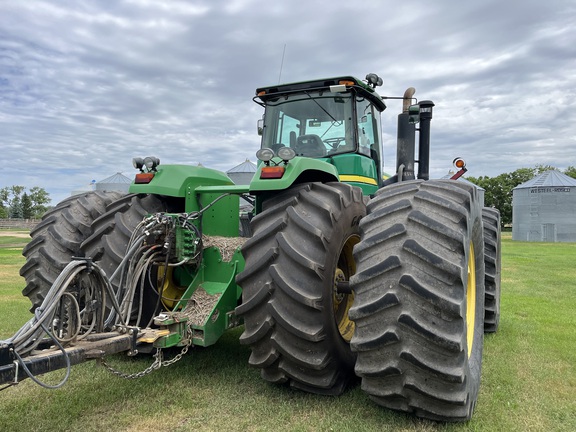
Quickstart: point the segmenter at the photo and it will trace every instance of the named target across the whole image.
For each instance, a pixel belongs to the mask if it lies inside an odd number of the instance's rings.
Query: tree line
[[[47,205],[50,201],[49,193],[44,189],[40,187],[33,187],[26,191],[26,187],[15,185],[13,186],[0,188],[0,218],[9,218],[26,219],[41,218],[48,209]]]
[[[517,186],[531,179],[535,176],[549,170],[553,170],[557,168],[547,165],[538,165],[532,168],[521,168],[509,173],[504,173],[494,177],[483,176],[477,177],[466,177],[467,180],[481,187],[485,190],[485,206],[497,208],[501,214],[502,225],[512,224],[512,190]],[[573,178],[576,178],[576,167],[570,165],[563,173]]]

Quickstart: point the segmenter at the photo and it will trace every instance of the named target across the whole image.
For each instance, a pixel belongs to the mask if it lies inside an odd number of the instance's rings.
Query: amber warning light
[[[266,167],[262,167],[260,177],[262,179],[278,179],[282,178],[285,171],[285,170],[284,166],[264,166]]]
[[[147,173],[140,173],[136,174],[135,179],[135,183],[138,184],[147,184],[151,182],[154,177],[154,173],[149,172]]]
[[[453,165],[460,170],[454,174],[450,179],[455,180],[456,180],[462,176],[463,174],[467,172],[465,160],[459,157],[453,160]]]
[[[464,160],[464,159],[457,157],[459,158],[455,158],[453,162],[454,166],[459,169],[465,168],[466,164]]]

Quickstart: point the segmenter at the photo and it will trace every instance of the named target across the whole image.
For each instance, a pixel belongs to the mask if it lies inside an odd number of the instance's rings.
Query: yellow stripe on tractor
[[[363,183],[373,185],[377,185],[377,183],[375,179],[369,177],[354,175],[340,175],[339,177],[342,182],[350,182]]]

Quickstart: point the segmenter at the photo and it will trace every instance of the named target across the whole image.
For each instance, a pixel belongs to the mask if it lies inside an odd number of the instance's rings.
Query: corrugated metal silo
[[[576,242],[576,180],[555,170],[549,170],[518,186],[513,191],[513,229],[512,236],[513,240],[526,241],[565,242]]]
[[[249,160],[247,158],[246,161],[227,171],[226,173],[235,184],[240,185],[249,185],[256,171],[256,165]]]
[[[124,193],[128,193],[129,188],[132,180],[119,172],[107,178],[100,181],[95,184],[95,190],[100,191],[114,191]]]

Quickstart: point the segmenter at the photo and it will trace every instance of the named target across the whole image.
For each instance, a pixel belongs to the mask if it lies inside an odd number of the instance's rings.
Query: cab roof
[[[346,84],[347,87],[355,89],[368,98],[375,104],[380,111],[384,110],[386,107],[380,95],[371,87],[362,81],[352,76],[342,76],[338,77],[320,79],[275,85],[264,87],[260,87],[256,89],[256,96],[265,102],[270,97],[298,93],[303,93],[307,91],[327,90],[332,86]]]

